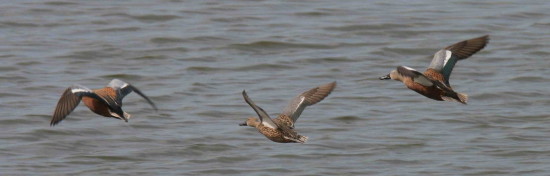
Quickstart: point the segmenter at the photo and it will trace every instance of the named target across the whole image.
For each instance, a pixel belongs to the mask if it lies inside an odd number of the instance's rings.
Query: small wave
[[[206,117],[221,118],[226,117],[227,112],[212,110],[208,110],[210,111],[206,111],[197,113],[198,116]]]
[[[317,63],[315,64],[322,63],[335,63],[352,62],[356,62],[359,60],[355,60],[345,57],[326,57],[324,58],[313,58],[301,59],[294,61],[291,62],[293,63],[297,62],[304,63]]]
[[[68,63],[75,64],[84,63],[88,63],[99,58],[112,58],[119,55],[117,52],[112,49],[104,49],[100,50],[93,50],[81,51],[77,51],[64,55],[58,57],[58,58],[77,59],[79,60],[72,60]]]
[[[292,69],[297,67],[287,65],[275,64],[255,64],[257,65],[253,65],[240,67],[233,68],[232,70],[239,71],[246,71],[263,70],[261,71],[270,70],[277,70]]]
[[[295,16],[299,16],[314,17],[318,17],[331,15],[330,13],[324,12],[314,11],[310,11],[312,12],[302,12],[294,13]]]
[[[243,175],[248,172],[244,171],[242,171],[238,169],[214,169],[210,168],[210,169],[198,171],[191,172],[190,176],[191,175],[212,175],[216,174],[227,175]]]
[[[185,39],[186,40],[189,42],[195,41],[204,42],[213,42],[226,41],[229,39],[220,37],[206,36],[196,36],[198,37],[193,37]]]
[[[517,150],[513,151],[507,150],[499,150],[495,151],[488,151],[485,153],[493,153],[490,155],[504,157],[524,156],[535,156],[544,155],[550,152],[549,150],[539,150],[541,151],[533,150]]]
[[[192,151],[211,152],[220,152],[232,150],[237,148],[236,147],[231,145],[225,144],[193,144],[186,148],[187,151]]]
[[[0,66],[0,71],[4,72],[15,71],[19,70],[20,69],[16,67],[6,66]]]
[[[40,25],[32,23],[15,22],[11,22],[7,21],[9,22],[1,22],[0,25],[2,27],[40,27]]]
[[[346,131],[350,131],[350,129],[348,128],[321,128],[323,129],[319,129],[319,131],[328,132],[339,132]]]
[[[172,20],[180,18],[179,16],[173,15],[153,15],[152,14],[148,15],[132,16],[130,15],[131,18],[138,20],[142,22],[163,22]]]
[[[531,51],[527,54],[533,55],[537,55],[542,57],[546,57],[546,56],[550,55],[550,52],[544,51]]]
[[[117,27],[113,28],[108,28],[96,30],[99,32],[131,32],[140,30],[142,28],[136,27]]]
[[[241,49],[247,50],[248,49],[295,49],[299,48],[314,49],[329,49],[334,48],[334,46],[318,44],[298,43],[281,42],[273,41],[259,41],[255,42],[242,44],[234,44],[230,45],[230,48]]]
[[[20,76],[0,76],[0,80],[3,81],[15,81],[13,80],[18,81],[23,81],[27,82],[28,79],[26,77]]]
[[[534,23],[530,26],[539,27],[545,27],[550,26],[550,23],[538,22]]]
[[[160,48],[156,49],[146,50],[144,51],[151,52],[168,52],[172,51],[179,52],[186,52],[190,49],[188,49],[184,47],[172,47],[170,48]]]
[[[109,79],[115,79],[115,78],[119,79],[136,80],[140,80],[144,77],[138,75],[122,74],[109,74],[107,75],[103,75],[99,77]]]
[[[226,17],[222,18],[214,18],[210,19],[211,21],[220,22],[233,22],[231,23],[240,22],[247,22],[255,20],[257,21],[264,20],[263,18],[255,17]]]
[[[332,120],[343,121],[352,121],[361,120],[361,118],[356,116],[338,116],[340,117],[336,117],[332,118]]]
[[[542,13],[528,12],[519,12],[521,13],[517,13],[509,15],[510,17],[517,18],[522,18],[526,19],[535,18],[546,17],[546,14]]]
[[[158,38],[154,38],[150,40],[152,42],[158,44],[175,43],[181,43],[185,42],[185,40],[180,38],[170,37],[156,37]]]
[[[43,64],[42,62],[34,61],[21,61],[23,62],[18,62],[17,65],[24,66],[35,65],[39,65]]]
[[[129,18],[137,20],[141,22],[148,22],[146,23],[155,22],[163,22],[172,20],[176,19],[181,18],[180,16],[172,15],[156,15],[152,14],[142,15],[133,15],[125,13],[106,13],[108,14],[104,14],[101,16],[107,17],[112,16],[116,16]]]
[[[398,48],[382,47],[384,48],[380,48],[385,52],[396,53],[402,54],[400,55],[411,54],[420,55],[424,55],[428,56],[433,53],[434,49],[428,48]]]
[[[41,138],[49,136],[70,136],[75,134],[69,131],[60,130],[56,130],[52,128],[47,128],[49,129],[37,129],[32,131],[27,135],[31,135],[35,137]]]
[[[16,55],[11,54],[7,54],[5,55],[0,55],[0,58],[7,58],[16,57]]]
[[[193,66],[195,67],[190,67],[186,68],[187,71],[194,72],[215,72],[219,71],[228,70],[225,68],[211,67],[197,66]]]
[[[510,81],[523,82],[529,83],[534,82],[549,82],[550,80],[547,79],[543,77],[533,76],[518,76],[520,77],[515,77],[509,80],[512,80]]]
[[[380,159],[375,161],[378,163],[382,163],[395,164],[406,164],[415,165],[413,164],[421,165],[422,162],[418,160],[411,160],[395,159]]]
[[[218,58],[216,57],[205,56],[203,57],[197,57],[181,58],[176,60],[188,61],[203,62],[214,62],[218,61]]]
[[[32,123],[37,121],[36,119],[26,118],[19,118],[15,119],[10,119],[0,120],[0,123],[6,125],[23,125]],[[41,115],[41,118],[48,119],[49,121],[50,116]]]
[[[149,55],[147,56],[142,56],[131,58],[128,59],[132,60],[158,60],[167,59],[167,56],[163,55]]]
[[[143,160],[148,160],[145,158],[138,158],[126,156],[114,156],[110,155],[106,156],[96,155],[90,155],[88,156],[76,156],[76,158],[83,158],[94,159],[98,159],[106,161],[133,161],[138,160],[142,161]]]
[[[236,162],[247,161],[251,160],[250,158],[246,157],[229,157],[222,156],[218,157],[209,159],[195,160],[190,160],[190,162],[197,163],[231,163]]]
[[[349,25],[333,27],[328,27],[324,28],[325,30],[340,31],[350,32],[353,31],[360,31],[364,30],[368,31],[373,30],[380,30],[397,29],[401,29],[410,27],[412,25],[402,24],[365,24],[363,25]]]
[[[230,71],[249,71],[264,70],[262,71],[269,70],[277,70],[290,69],[294,69],[295,67],[294,66],[275,64],[255,64],[257,65],[252,65],[240,67],[227,68],[217,67],[203,67],[199,66],[193,67],[189,67],[185,70],[192,72],[211,72]]]
[[[215,14],[215,12],[206,11],[202,10],[182,10],[179,12],[184,13],[193,14],[204,15]]]
[[[79,4],[75,2],[71,2],[57,1],[49,1],[51,2],[47,2],[43,3],[46,5],[59,6],[75,5],[77,5]]]
[[[507,91],[504,91],[500,92],[486,93],[476,96],[477,97],[482,97],[485,95],[492,95],[496,98],[497,97],[502,97],[511,96],[528,97],[542,97],[546,96],[546,94],[538,92],[517,92]]]

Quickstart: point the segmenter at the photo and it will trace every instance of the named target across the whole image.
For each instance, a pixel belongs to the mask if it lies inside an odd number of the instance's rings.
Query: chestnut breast
[[[108,105],[94,98],[83,96],[82,100],[89,109],[95,113],[106,117],[114,117],[110,114],[109,110]],[[107,87],[105,88],[93,90],[98,96],[103,97],[108,96],[115,97],[116,93],[113,88]]]

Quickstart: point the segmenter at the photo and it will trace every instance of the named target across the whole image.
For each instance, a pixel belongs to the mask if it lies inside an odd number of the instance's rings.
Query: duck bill
[[[239,126],[247,126],[247,123],[245,122],[243,123],[239,123]]]
[[[386,80],[391,79],[390,74],[388,74],[386,75],[378,78],[381,80]]]

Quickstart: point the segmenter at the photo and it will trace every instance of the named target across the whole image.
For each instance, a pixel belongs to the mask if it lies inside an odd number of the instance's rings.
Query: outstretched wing
[[[142,97],[156,110],[158,110],[155,104],[145,95],[138,89],[132,85],[118,79],[113,79],[108,85],[108,87],[110,87],[114,89],[117,93],[117,102],[121,103],[123,98],[127,95],[132,92],[135,92]]]
[[[327,84],[326,84],[309,90],[293,98],[283,111],[282,114],[286,115],[292,118],[293,122],[296,122],[299,117],[304,110],[307,106],[313,105],[319,102],[329,95],[333,90],[336,86],[336,82],[332,82]]]
[[[71,113],[76,107],[80,102],[83,96],[88,96],[105,102],[105,100],[104,99],[100,97],[91,90],[83,86],[76,84],[65,90],[58,102],[56,108],[52,117],[50,125],[53,126],[57,124],[67,117],[67,115]]]
[[[257,114],[260,119],[260,121],[262,124],[262,125],[275,129],[279,128],[272,120],[266,112],[260,107],[255,104],[248,96],[245,91],[244,89],[242,93],[242,94],[247,104],[249,104]]]
[[[452,71],[456,63],[460,60],[465,59],[476,53],[485,47],[489,40],[489,35],[479,37],[462,41],[449,46],[435,53],[434,57],[431,62],[429,68],[436,70],[443,74],[445,80],[445,84],[449,85],[449,79]]]

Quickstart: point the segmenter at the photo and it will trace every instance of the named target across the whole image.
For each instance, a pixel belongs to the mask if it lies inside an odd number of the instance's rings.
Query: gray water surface
[[[110,1],[3,1],[0,9],[0,175],[550,175],[550,120],[548,109],[550,102],[550,60],[550,1],[493,1],[461,0],[441,2],[433,0],[409,1],[182,1],[175,0]],[[467,60],[459,61],[450,80],[454,89],[470,96],[469,105],[431,100],[405,88],[401,82],[377,80],[400,64],[421,70],[425,69],[436,51],[453,43],[487,34],[492,36],[487,47]],[[332,94],[320,103],[305,109],[296,126],[297,132],[310,138],[307,144],[280,144],[269,141],[254,129],[236,125],[256,113],[243,101],[240,92],[245,89],[253,100],[271,114],[279,113],[290,99],[303,91],[336,80],[339,85]],[[133,115],[129,122],[100,117],[90,111],[82,104],[59,125],[50,128],[49,121],[61,93],[70,85],[76,83],[92,88],[102,88],[114,77],[133,84],[152,99],[160,109],[156,112],[139,96],[131,93],[124,101],[124,110]]]

